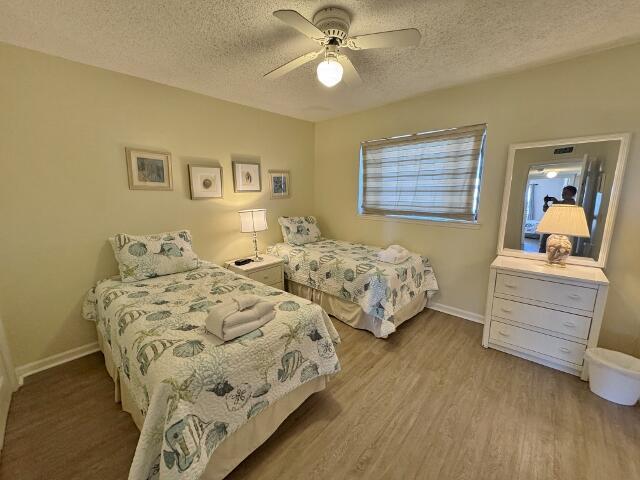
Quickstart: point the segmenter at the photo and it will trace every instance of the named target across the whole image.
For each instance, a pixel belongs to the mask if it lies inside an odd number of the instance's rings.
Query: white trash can
[[[587,349],[584,360],[588,362],[589,385],[592,392],[601,397],[613,402],[624,405],[635,405],[640,398],[640,359],[623,353],[602,348]]]

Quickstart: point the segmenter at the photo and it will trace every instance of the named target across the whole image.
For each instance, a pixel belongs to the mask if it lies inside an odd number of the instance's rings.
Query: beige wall
[[[375,244],[400,243],[431,257],[443,289],[435,301],[471,312],[483,313],[489,265],[495,252],[508,143],[623,131],[635,132],[607,272],[612,282],[601,344],[640,355],[640,257],[636,246],[640,235],[640,220],[634,209],[640,202],[640,140],[640,101],[636,80],[640,74],[640,46],[623,48],[532,71],[442,91],[319,124],[313,124],[217,100],[127,76],[0,44],[0,238],[0,306],[16,365],[23,365],[94,341],[94,327],[79,317],[83,293],[97,280],[117,271],[106,237],[116,232],[152,232],[185,227],[193,231],[196,251],[204,258],[219,261],[249,252],[250,240],[238,233],[237,209],[248,207],[268,207],[271,229],[260,237],[261,246],[280,239],[276,216],[317,213],[325,235]],[[356,214],[359,141],[382,136],[488,122],[488,142],[478,229],[465,229],[404,222],[363,219]],[[124,146],[167,149],[173,153],[173,192],[129,191],[124,158]],[[190,201],[187,163],[205,163],[205,158],[224,167],[224,200]],[[264,191],[259,194],[235,194],[232,187],[231,154],[259,155],[262,159]],[[270,201],[266,189],[268,168],[290,168],[292,175],[292,199]]]
[[[638,86],[640,74],[640,44],[604,52],[529,71],[435,92],[367,111],[315,124],[315,210],[324,233],[329,236],[380,245],[399,243],[431,257],[441,287],[435,302],[480,314],[484,309],[489,265],[495,256],[508,144],[513,143],[614,132],[634,132],[607,272],[611,287],[600,344],[640,355],[640,253],[637,246],[640,238],[640,217],[636,211],[640,201],[640,98]],[[359,141],[419,131],[484,123],[489,124],[480,210],[480,229],[466,229],[405,222],[366,219],[356,215]]]
[[[201,257],[219,262],[251,251],[250,238],[239,233],[238,208],[267,207],[271,229],[259,238],[261,246],[281,238],[276,219],[281,214],[306,214],[312,210],[314,124],[214,99],[0,43],[0,307],[17,367],[95,341],[94,326],[80,317],[80,308],[84,293],[97,280],[117,272],[107,237],[116,232],[146,233],[189,227],[193,233],[195,248]],[[172,153],[174,190],[170,192],[128,190],[124,146],[164,149]],[[224,199],[191,201],[189,197],[187,163],[207,163],[206,158],[223,165]],[[259,155],[262,159],[263,193],[234,193],[232,185],[231,154]],[[267,170],[271,168],[291,169],[293,197],[289,200],[269,200]]]

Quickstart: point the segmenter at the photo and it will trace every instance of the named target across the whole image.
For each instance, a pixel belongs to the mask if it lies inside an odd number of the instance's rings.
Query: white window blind
[[[361,146],[360,209],[362,213],[476,221],[477,216],[486,124],[471,126],[363,142]]]

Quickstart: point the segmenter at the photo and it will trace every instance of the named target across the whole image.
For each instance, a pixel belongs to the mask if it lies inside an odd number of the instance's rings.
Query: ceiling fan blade
[[[357,86],[362,84],[362,80],[350,59],[346,55],[338,55],[338,59],[343,67],[343,79],[348,85],[353,86]]]
[[[296,11],[292,10],[280,10],[273,12],[273,15],[288,25],[294,28],[314,41],[321,42],[325,39],[325,34],[312,23]]]
[[[351,37],[347,41],[347,48],[356,50],[394,47],[401,47],[418,45],[421,38],[420,32],[416,29],[407,29],[376,33]]]
[[[264,75],[264,78],[276,79],[305,64],[317,58],[320,54],[324,52],[324,48],[320,50],[315,52],[310,52],[306,54],[296,58],[285,64],[271,71]]]

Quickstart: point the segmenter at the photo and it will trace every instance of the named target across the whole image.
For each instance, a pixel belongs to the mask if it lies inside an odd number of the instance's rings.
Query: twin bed
[[[216,479],[224,477],[275,431],[282,421],[310,395],[325,388],[328,377],[338,372],[341,368],[333,346],[340,340],[328,316],[318,305],[234,273],[214,264],[200,262],[196,269],[140,280],[122,281],[120,277],[99,282],[87,295],[83,307],[84,318],[95,321],[106,366],[116,385],[116,398],[133,418],[141,433],[129,479]],[[203,328],[209,308],[236,294],[250,293],[275,303],[276,317],[260,328],[225,344]],[[151,241],[129,240],[121,248],[137,253],[144,251],[162,256],[163,244],[179,242],[159,240],[155,247]],[[171,259],[139,256],[142,260],[135,269],[148,273],[155,261],[166,269]],[[188,254],[186,246],[171,250],[183,261]],[[130,272],[133,267],[130,258],[124,266]],[[177,237],[163,234],[162,238]]]
[[[387,337],[402,322],[421,311],[438,286],[427,259],[414,255],[401,265],[382,264],[375,259],[378,249],[345,242],[318,239],[303,245],[277,244],[269,252],[284,258],[289,288],[294,295],[241,276],[214,264],[191,259],[191,235],[186,231],[147,237],[117,236],[111,240],[122,275],[99,283],[88,293],[83,306],[83,317],[95,322],[106,367],[116,386],[116,397],[141,431],[129,479],[222,479],[272,434],[287,416],[312,394],[325,388],[329,378],[341,369],[334,347],[340,340],[327,312],[355,327],[369,330],[379,337]],[[275,303],[276,318],[260,328],[234,340],[224,343],[205,329],[205,320],[211,306],[243,293],[250,293]]]
[[[300,217],[279,217],[284,241],[268,248],[267,252],[283,259],[288,291],[321,305],[326,312],[353,327],[370,331],[377,337],[384,338],[394,332],[399,325],[421,312],[438,289],[437,281],[428,258],[417,254],[410,254],[407,259],[397,264],[392,264],[380,261],[378,255],[382,249],[357,243],[322,238],[314,216]]]
[[[297,245],[279,243],[269,248],[267,253],[283,258],[288,291],[300,297],[308,299],[322,306],[326,312],[353,327],[370,331],[377,337],[384,338],[396,331],[398,326],[424,309],[428,301],[438,289],[437,282],[428,258],[412,253],[407,260],[396,265],[378,261],[379,248],[343,241],[322,239],[318,241]]]

